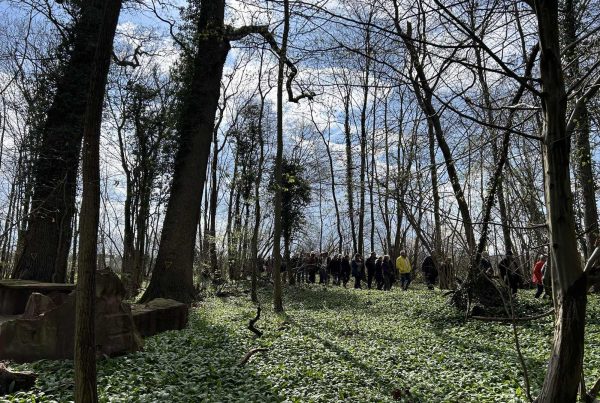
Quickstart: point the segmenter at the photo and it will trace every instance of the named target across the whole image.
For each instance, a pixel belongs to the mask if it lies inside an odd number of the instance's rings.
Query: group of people
[[[318,282],[325,285],[330,284],[347,287],[353,277],[353,287],[359,289],[366,285],[367,289],[376,288],[380,290],[390,290],[395,283],[399,281],[399,286],[404,290],[408,289],[415,273],[405,250],[401,250],[395,261],[388,255],[378,255],[373,251],[365,260],[359,252],[352,257],[348,254],[335,254],[331,256],[326,252],[319,253],[315,252],[293,256],[288,264],[282,264],[282,272],[287,272],[289,268],[288,276],[293,276],[297,283],[316,283],[318,274]],[[512,252],[508,251],[498,264],[498,276],[511,290],[514,295],[518,289],[524,285],[524,279],[520,271],[518,259],[514,256]],[[537,288],[535,297],[539,298],[544,292],[545,275],[547,264],[547,255],[541,254],[535,262],[532,273],[532,282]],[[427,255],[421,263],[421,270],[424,281],[429,289],[433,289],[439,277],[439,271],[433,256]],[[495,272],[488,254],[484,252],[480,261],[480,269],[487,275],[494,276]],[[448,267],[440,269],[451,272],[451,258],[447,258],[437,263]]]
[[[291,258],[289,276],[295,276],[295,280],[299,283],[316,283],[318,274],[320,284],[331,284],[347,287],[350,280],[354,279],[354,288],[363,288],[363,281],[368,289],[375,288],[379,290],[390,290],[393,284],[398,281],[401,288],[407,290],[413,278],[413,268],[405,250],[401,250],[394,263],[389,255],[379,255],[375,252],[371,252],[365,260],[359,252],[351,258],[349,254],[336,254],[331,256],[326,252],[320,253],[312,252],[304,256],[298,255]],[[430,255],[423,262],[422,269],[425,280],[429,288],[433,289],[438,276],[438,271]],[[287,271],[287,267],[282,267],[282,271]]]
[[[524,285],[524,279],[519,269],[519,262],[511,251],[507,251],[505,255],[498,264],[498,273],[500,278],[510,289],[513,295],[517,293],[518,289]],[[536,291],[535,298],[539,298],[544,292],[544,286],[547,267],[547,254],[540,254],[534,264],[532,272],[532,282],[536,287]],[[493,268],[488,256],[485,252],[480,261],[480,267],[483,272],[491,276],[494,274]]]

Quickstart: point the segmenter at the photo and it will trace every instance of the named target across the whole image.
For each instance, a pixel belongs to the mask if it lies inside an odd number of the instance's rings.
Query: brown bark
[[[541,402],[571,402],[576,400],[582,371],[586,301],[586,283],[577,247],[570,178],[570,142],[566,132],[566,95],[564,78],[562,71],[559,38],[558,1],[547,1],[535,0],[534,7],[537,19],[541,57],[540,62],[540,71],[542,80],[543,150],[545,169],[545,192],[548,209],[548,223],[550,236],[551,268],[556,314],[554,340],[544,384],[537,400]]]
[[[171,192],[165,216],[159,249],[150,283],[141,300],[146,301],[160,297],[189,302],[195,298],[193,283],[193,258],[202,197],[215,118],[220,91],[220,82],[226,57],[230,48],[229,41],[222,36],[225,0],[202,1],[197,31],[199,37],[195,54],[192,61],[191,80],[183,98],[177,129],[180,140],[179,149],[176,157]]]
[[[44,125],[39,155],[34,171],[34,183],[32,206],[32,210],[24,240],[23,249],[12,274],[13,278],[61,282],[65,282],[68,255],[72,233],[71,225],[74,212],[75,198],[81,141],[83,134],[83,120],[88,102],[87,93],[92,71],[90,60],[94,59],[95,42],[87,40],[87,33],[100,30],[101,19],[90,21],[83,19],[84,11],[73,29],[74,42],[73,48],[58,86]]]
[[[84,26],[84,39],[94,44],[93,58],[88,61],[91,66],[87,94],[87,106],[83,123],[83,158],[82,162],[83,184],[82,204],[80,214],[80,250],[78,266],[78,279],[76,296],[74,365],[75,369],[75,381],[74,400],[78,403],[96,402],[98,400],[96,384],[95,304],[95,278],[100,202],[100,132],[104,95],[113,41],[121,7],[121,0],[97,0],[84,5],[82,19]]]

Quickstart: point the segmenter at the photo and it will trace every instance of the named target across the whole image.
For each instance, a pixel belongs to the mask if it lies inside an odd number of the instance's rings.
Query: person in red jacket
[[[546,255],[542,254],[535,263],[533,268],[532,279],[532,283],[537,285],[537,291],[534,298],[539,298],[542,294],[544,289],[543,282],[543,276],[542,269],[546,263],[547,257]]]

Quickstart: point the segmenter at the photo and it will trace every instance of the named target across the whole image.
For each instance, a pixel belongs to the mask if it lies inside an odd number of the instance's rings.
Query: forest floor
[[[193,309],[188,328],[182,331],[171,331],[146,339],[144,351],[121,357],[103,360],[98,363],[100,402],[326,402],[340,401],[363,402],[392,401],[396,398],[406,402],[502,402],[527,401],[521,366],[518,361],[511,325],[467,320],[447,305],[440,290],[429,291],[418,284],[406,293],[397,288],[391,292],[347,289],[314,285],[310,287],[285,289],[286,316],[272,313],[269,288],[261,290],[262,316],[255,326],[265,332],[259,339],[247,329],[248,320],[255,316],[256,310],[245,293],[224,298],[208,297]],[[35,390],[6,397],[10,401],[28,402],[67,401],[73,399],[72,361],[41,361],[16,367],[38,371],[39,379]],[[518,326],[519,338],[530,378],[532,395],[536,395],[542,383],[552,338],[551,316]],[[600,299],[596,294],[589,298],[585,356],[585,372],[588,385],[600,377]],[[549,300],[534,300],[532,291],[520,290],[517,309],[519,315],[531,315],[546,311],[551,307]],[[238,364],[249,349],[264,346],[268,351],[256,353],[243,367]]]

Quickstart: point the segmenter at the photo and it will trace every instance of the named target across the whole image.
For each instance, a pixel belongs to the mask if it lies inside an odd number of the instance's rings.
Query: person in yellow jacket
[[[403,290],[407,290],[409,285],[411,281],[411,273],[412,269],[411,264],[408,258],[405,250],[401,250],[400,255],[396,260],[396,268],[400,274],[400,285]]]

